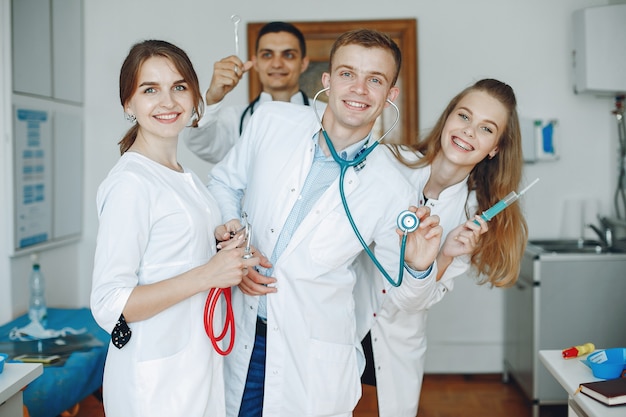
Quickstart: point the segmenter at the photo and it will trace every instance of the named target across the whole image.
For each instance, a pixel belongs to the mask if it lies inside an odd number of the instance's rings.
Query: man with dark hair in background
[[[300,90],[299,77],[308,67],[309,61],[306,55],[306,46],[304,36],[294,25],[284,22],[270,22],[261,28],[257,37],[254,54],[250,61],[243,63],[238,56],[231,55],[215,63],[211,83],[205,95],[206,105],[205,112],[197,127],[186,128],[181,135],[191,151],[203,160],[213,163],[218,163],[232,147],[243,131],[248,119],[261,104],[268,101],[281,101],[304,105],[308,105],[311,100]],[[251,67],[255,69],[259,76],[263,91],[248,105],[237,105],[225,106],[221,103],[225,96],[235,88],[243,76]]]

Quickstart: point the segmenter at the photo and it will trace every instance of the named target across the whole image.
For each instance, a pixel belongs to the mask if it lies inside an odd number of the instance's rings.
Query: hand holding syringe
[[[494,217],[518,199],[535,184],[540,180],[537,178],[525,188],[518,193],[517,194],[514,190],[490,208],[482,213],[480,216],[482,219],[488,222]],[[477,219],[473,221],[478,225],[480,224]]]

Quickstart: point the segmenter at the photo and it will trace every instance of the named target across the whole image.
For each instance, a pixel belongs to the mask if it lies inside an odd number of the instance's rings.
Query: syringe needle
[[[526,187],[517,194],[520,196],[524,194],[524,193],[539,181],[539,178],[537,178]]]

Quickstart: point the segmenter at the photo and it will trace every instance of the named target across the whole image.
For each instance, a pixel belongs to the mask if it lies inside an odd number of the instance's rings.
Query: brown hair
[[[441,150],[441,137],[447,118],[467,94],[474,91],[482,91],[501,102],[508,112],[507,124],[498,141],[498,153],[491,159],[485,158],[472,169],[467,182],[469,191],[475,190],[478,203],[479,212],[485,211],[512,191],[517,191],[521,182],[523,163],[521,136],[514,91],[509,85],[495,79],[482,79],[464,90],[452,99],[429,134],[422,140],[410,146],[414,151],[422,153],[424,157],[412,163],[401,157],[396,147],[389,146],[402,164],[415,168],[430,165]],[[478,272],[487,277],[480,283],[488,282],[497,287],[513,285],[517,278],[520,264],[528,237],[528,229],[519,204],[512,204],[503,212],[493,218],[489,224],[489,231],[481,236],[479,246],[471,257],[471,262]],[[467,213],[468,217],[474,213]]]
[[[353,44],[368,48],[379,48],[387,50],[392,54],[396,66],[396,70],[391,85],[394,86],[398,78],[401,66],[402,60],[401,52],[398,46],[391,37],[381,32],[370,29],[358,29],[346,32],[339,36],[333,44],[330,54],[329,65],[329,71],[332,70],[333,60],[335,54],[340,47]]]
[[[176,46],[168,42],[159,40],[147,40],[133,45],[120,70],[119,85],[120,100],[123,108],[132,96],[137,88],[138,78],[141,67],[145,61],[152,57],[164,57],[171,61],[174,66],[186,81],[191,92],[195,103],[194,107],[194,111],[197,116],[194,120],[192,125],[196,127],[202,115],[204,103],[200,89],[197,75],[190,60],[185,52]],[[138,124],[134,124],[127,132],[119,143],[120,149],[120,153],[123,154],[130,148],[136,139],[139,127]]]

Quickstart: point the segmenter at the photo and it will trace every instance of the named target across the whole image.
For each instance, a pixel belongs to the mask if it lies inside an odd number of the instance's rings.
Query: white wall
[[[580,8],[609,4],[609,0],[480,0],[469,2],[458,0],[393,0],[368,6],[358,0],[303,2],[295,3],[291,0],[275,0],[270,3],[247,0],[230,2],[180,0],[174,3],[162,0],[111,0],[104,2],[84,1],[85,55],[85,166],[84,237],[78,245],[48,255],[60,265],[48,274],[69,293],[49,293],[49,303],[88,305],[92,263],[97,227],[95,196],[97,187],[118,158],[117,142],[127,128],[118,94],[119,68],[131,45],[138,40],[157,38],[172,41],[188,52],[205,87],[209,83],[213,62],[233,52],[233,26],[230,20],[232,14],[241,15],[240,40],[245,45],[245,22],[283,20],[287,21],[416,18],[418,23],[419,117],[421,129],[429,128],[452,96],[475,80],[486,77],[498,78],[513,86],[517,94],[520,115],[527,118],[558,118],[562,143],[560,161],[526,165],[525,178],[529,181],[539,176],[541,180],[523,201],[532,238],[556,237],[562,234],[559,218],[567,200],[579,198],[598,199],[603,214],[610,214],[613,189],[616,183],[616,158],[617,138],[612,99],[573,95],[571,74],[572,12]],[[442,303],[442,308],[452,308],[445,314],[431,314],[431,326],[439,328],[454,319],[460,332],[441,334],[441,345],[465,340],[463,318],[474,324],[484,323],[485,316],[472,318],[472,308],[486,303],[495,310],[488,324],[492,346],[501,342],[502,292],[469,288],[477,293],[467,297],[465,304],[459,304],[451,296]],[[204,178],[210,166],[194,156],[181,143],[179,159]],[[241,102],[247,101],[247,85],[246,81],[226,100]],[[13,290],[16,305],[26,306],[26,287],[19,285],[23,290]],[[0,288],[10,287],[12,281],[0,276]],[[0,294],[0,319],[8,320]],[[71,264],[68,274],[60,274],[62,264]],[[431,352],[436,350],[438,334],[431,342]]]
[[[6,128],[10,122],[10,72],[5,65],[0,65],[0,125],[3,126],[0,138],[1,162],[3,167],[9,166],[11,158],[8,145],[11,137],[10,130]],[[0,169],[0,195],[4,204],[0,204],[0,248],[4,249],[10,241],[8,203],[10,200],[10,178],[7,169]],[[11,292],[12,282],[10,278],[10,259],[6,256],[0,256],[0,318],[2,323],[11,318]],[[0,6],[0,62],[9,62],[11,54],[10,45],[10,12],[7,1],[1,1]]]

